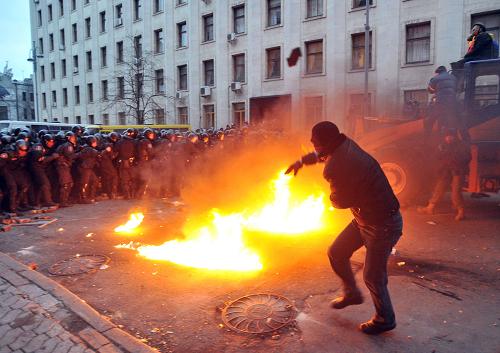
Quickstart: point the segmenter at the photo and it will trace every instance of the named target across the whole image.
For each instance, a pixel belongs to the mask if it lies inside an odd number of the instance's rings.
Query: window
[[[76,116],[76,118],[75,119],[77,124],[81,124],[81,116]]]
[[[38,48],[39,54],[43,54],[44,52],[44,47],[43,38],[39,38],[39,43]]]
[[[182,5],[187,4],[187,0],[177,0],[177,5]]]
[[[91,36],[91,19],[90,17],[85,19],[85,34],[86,38],[90,38]]]
[[[141,58],[142,56],[142,36],[140,35],[134,37],[134,50],[135,58]]]
[[[245,121],[245,104],[244,102],[240,102],[238,103],[233,103],[233,124],[234,124],[239,127],[244,125]]]
[[[203,107],[203,111],[202,128],[208,129],[210,128],[214,128],[215,126],[215,107],[212,103],[208,105],[204,105]]]
[[[67,124],[69,123],[69,117],[64,117],[63,120],[64,123]]]
[[[117,95],[119,99],[124,99],[125,97],[125,82],[124,77],[117,77]]]
[[[236,54],[238,55],[233,55],[233,81],[236,82],[245,82],[245,54]]]
[[[100,32],[102,33],[106,32],[106,13],[107,12],[103,11],[99,13],[100,23]]]
[[[91,115],[88,115],[88,123],[93,125],[94,123],[95,125],[95,119],[93,114],[89,114]]]
[[[239,6],[233,7],[233,32],[237,34],[240,34],[245,32],[245,5],[241,5]]]
[[[155,14],[163,11],[164,9],[164,0],[154,0],[153,3],[153,13],[155,13]]]
[[[62,77],[66,77],[67,76],[67,72],[66,59],[62,59],[61,62],[61,73]]]
[[[363,69],[365,64],[365,34],[363,33],[351,34],[352,42],[352,55],[351,66],[353,70]],[[370,32],[369,61],[369,67],[372,67],[372,32]]]
[[[123,41],[120,41],[116,43],[116,59],[117,63],[123,63],[124,61],[124,56]]]
[[[182,48],[187,47],[187,27],[186,22],[182,22],[177,24],[177,33],[178,37],[177,46],[178,48]]]
[[[100,49],[101,63],[101,67],[106,67],[107,65],[107,47],[101,47]]]
[[[59,0],[59,15],[60,17],[64,16],[64,0]]]
[[[34,102],[34,94],[32,93],[29,94],[30,98],[30,101],[33,102]],[[33,116],[35,115],[33,114],[32,114]]]
[[[42,16],[42,10],[38,10],[37,15],[38,13],[38,27],[41,27],[43,23]]]
[[[203,61],[204,82],[205,87],[206,86],[214,86],[215,77],[214,76],[214,59],[209,59],[211,60],[207,60]]]
[[[323,0],[307,0],[307,12],[306,17],[309,18],[323,16]]]
[[[62,93],[63,91],[63,106],[66,107],[68,106],[68,93],[67,88],[63,88]]]
[[[494,40],[498,41],[500,37],[500,11],[496,10],[498,11],[471,15],[471,24],[478,23],[478,22],[483,23],[486,28],[487,32],[493,35]]]
[[[46,92],[42,93],[42,108],[45,109],[47,108],[46,93],[44,93]]]
[[[55,63],[51,62],[53,63],[50,63],[51,79],[51,80],[55,80],[56,73],[55,70]]]
[[[281,0],[267,0],[267,25],[268,27],[280,25],[281,23]]]
[[[27,120],[28,118],[28,112],[26,108],[23,109],[23,114],[24,120]]]
[[[119,4],[115,6],[115,27],[122,26],[123,24],[123,17],[122,19],[123,13],[123,8],[122,4]]]
[[[140,0],[133,0],[133,11],[134,21],[135,21],[141,20],[141,14],[140,10],[141,8],[141,4]]]
[[[164,49],[164,44],[163,29],[158,29],[154,31],[154,38],[155,42],[154,51],[156,53],[163,53]]]
[[[203,16],[203,40],[204,42],[213,41],[214,39],[214,19],[213,14],[210,14]]]
[[[42,64],[40,68],[41,82],[44,82],[45,80],[45,66],[43,65]]]
[[[424,108],[427,107],[428,99],[428,93],[426,89],[421,89],[419,90],[408,90],[404,91],[404,95],[403,116],[406,118],[413,119],[417,119],[419,114],[420,108]]]
[[[62,29],[60,31],[60,49],[63,50],[65,49],[65,31],[66,30]]]
[[[352,0],[352,7],[353,9],[362,7],[366,7],[366,0]],[[369,5],[373,5],[373,0],[370,0],[369,3]]]
[[[49,6],[48,4],[48,20],[49,22],[53,20],[53,16],[52,5],[51,3]]]
[[[74,89],[74,101],[76,105],[80,104],[80,88],[79,86],[75,86]]]
[[[125,112],[119,112],[118,115],[119,125],[126,125],[126,119]]]
[[[78,55],[74,55],[73,58],[73,73],[76,74],[78,73],[79,69],[79,62]]]
[[[103,125],[110,125],[110,123],[109,114],[105,113],[104,115],[103,113]]]
[[[54,89],[51,93],[52,93],[52,107],[57,107],[57,93]]]
[[[279,47],[272,48],[266,49],[266,58],[267,62],[266,69],[266,78],[269,79],[281,78],[281,48]]]
[[[88,83],[87,86],[87,99],[88,103],[93,103],[94,101],[93,89],[93,85],[92,83]]]
[[[91,51],[87,51],[86,54],[86,65],[87,71],[91,71],[92,69],[92,53]]]
[[[165,124],[165,109],[155,109],[154,112],[155,120],[155,124]]]
[[[84,0],[84,4],[86,5],[90,3],[90,0]]]
[[[160,94],[164,94],[165,93],[164,78],[164,73],[163,69],[158,69],[160,70],[155,70],[155,79],[156,93]]]
[[[106,80],[102,80],[101,83],[101,97],[103,101],[107,101],[108,99],[108,81]]]
[[[189,123],[188,114],[188,108],[186,107],[180,107],[177,109],[178,119],[178,124],[187,124]]]
[[[71,11],[75,11],[76,9],[76,0],[71,0]]]
[[[474,109],[483,109],[489,106],[493,106],[498,105],[500,98],[499,93],[500,83],[500,79],[499,75],[483,75],[475,77],[474,87],[474,91],[473,100]]]
[[[78,35],[77,24],[75,23],[73,24],[72,25],[72,39],[73,43],[76,43],[78,40]]]
[[[423,23],[408,25],[406,27],[406,63],[408,64],[421,63],[430,62],[430,46],[431,26],[430,22],[425,22],[427,23]]]
[[[315,40],[317,41],[306,42],[306,74],[316,74],[323,73],[323,40]]]
[[[188,87],[187,81],[188,77],[187,76],[187,65],[182,65],[178,66],[178,90],[187,90],[187,85]]]
[[[324,120],[323,115],[323,97],[319,96],[312,97],[305,97],[304,102],[304,110],[305,120],[308,127],[312,126],[318,122]]]
[[[27,97],[26,92],[22,92],[22,100],[25,101],[27,100]]]
[[[53,51],[54,49],[54,37],[52,33],[50,34],[49,35],[49,51]]]

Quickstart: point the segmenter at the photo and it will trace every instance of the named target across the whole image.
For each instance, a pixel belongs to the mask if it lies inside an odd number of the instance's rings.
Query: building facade
[[[25,79],[22,81],[14,80],[13,77],[12,71],[6,64],[2,72],[0,72],[0,99],[0,120],[20,120],[31,121],[35,120],[33,83],[31,78]]]
[[[31,0],[32,39],[37,48],[37,94],[40,104],[40,120],[90,124],[171,123],[188,123],[195,127],[221,127],[232,123],[268,121],[298,129],[307,128],[319,120],[328,119],[348,127],[351,117],[362,113],[364,81],[364,48],[365,0]],[[483,22],[498,41],[500,22],[500,5],[497,0],[370,0],[370,68],[369,72],[370,116],[400,117],[406,100],[427,101],[426,85],[438,65],[446,65],[463,57],[467,48],[466,40],[473,22]],[[286,58],[293,48],[301,48],[302,56],[296,66],[288,67]]]

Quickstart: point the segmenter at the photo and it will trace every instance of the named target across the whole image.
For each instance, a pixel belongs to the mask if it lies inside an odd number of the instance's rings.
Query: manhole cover
[[[48,270],[50,274],[58,276],[62,276],[75,275],[87,273],[98,270],[101,266],[107,264],[110,260],[107,256],[103,255],[78,255],[68,259],[60,261],[51,266]]]
[[[228,304],[222,311],[222,318],[227,327],[235,331],[245,333],[258,334],[272,332],[289,324],[295,319],[296,311],[290,300],[284,297],[273,294],[254,294],[242,297]]]

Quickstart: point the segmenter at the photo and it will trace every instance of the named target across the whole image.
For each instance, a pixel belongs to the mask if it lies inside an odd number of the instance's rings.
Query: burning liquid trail
[[[195,227],[184,232],[191,235],[186,240],[172,240],[158,246],[149,245],[127,244],[118,245],[117,248],[127,248],[136,250],[138,254],[152,260],[163,260],[186,266],[211,270],[240,271],[257,271],[263,268],[259,256],[246,246],[243,240],[244,230],[286,235],[295,235],[324,229],[323,215],[325,210],[324,195],[302,197],[294,195],[290,188],[290,182],[292,177],[285,175],[280,171],[279,175],[272,183],[273,200],[244,213],[235,213],[227,215],[223,215],[212,209],[213,219],[212,224]]]

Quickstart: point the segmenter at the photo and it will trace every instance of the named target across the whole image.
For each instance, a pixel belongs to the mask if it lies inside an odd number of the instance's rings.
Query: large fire
[[[294,235],[317,231],[325,228],[324,213],[326,208],[324,202],[324,195],[321,191],[316,195],[309,195],[305,197],[299,192],[295,192],[290,186],[291,176],[285,175],[280,171],[279,176],[271,182],[272,196],[271,200],[263,200],[261,204],[240,213],[232,213],[224,216],[218,210],[212,210],[212,222],[207,225],[193,225],[192,221],[189,226],[184,227],[184,234],[189,234],[185,239],[168,241],[161,245],[157,246],[134,243],[117,245],[118,248],[125,248],[137,250],[138,254],[152,260],[163,260],[190,267],[214,270],[237,271],[257,271],[263,268],[259,255],[247,246],[244,241],[245,231],[257,231],[270,234]]]

